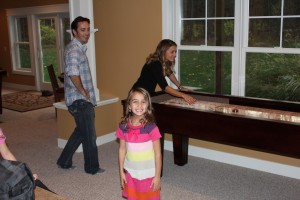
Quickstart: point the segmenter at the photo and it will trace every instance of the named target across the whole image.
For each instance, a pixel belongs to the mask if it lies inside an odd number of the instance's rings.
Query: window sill
[[[119,100],[119,98],[117,97],[102,97],[98,102],[97,100],[97,104],[96,107],[101,106],[102,106],[118,102]],[[68,110],[66,105],[65,102],[56,102],[58,103],[54,103],[53,106],[58,109],[67,110]]]
[[[12,72],[12,74],[25,75],[29,76],[33,76],[34,75],[32,71],[33,70],[18,70],[14,69]]]

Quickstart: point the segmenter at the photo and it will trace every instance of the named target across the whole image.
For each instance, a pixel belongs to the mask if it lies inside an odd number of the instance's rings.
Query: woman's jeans
[[[94,106],[89,102],[85,100],[75,100],[72,105],[68,107],[69,112],[71,113],[74,118],[76,123],[76,127],[70,137],[57,162],[58,165],[63,166],[67,168],[72,166],[72,159],[73,155],[81,143],[83,148],[84,162],[84,168],[87,173],[93,174],[98,172],[99,170],[98,151],[96,143],[96,134],[94,122],[95,118]]]

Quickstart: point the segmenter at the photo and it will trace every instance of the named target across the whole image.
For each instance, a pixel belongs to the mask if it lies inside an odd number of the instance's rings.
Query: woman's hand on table
[[[194,104],[196,101],[196,99],[189,95],[185,94],[183,94],[182,98],[189,104]]]

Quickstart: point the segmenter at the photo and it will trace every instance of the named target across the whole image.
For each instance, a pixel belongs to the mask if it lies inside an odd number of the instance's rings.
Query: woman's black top
[[[164,75],[163,76],[163,71],[162,64],[159,62],[161,61],[152,61],[152,62],[148,64],[146,63],[143,67],[140,76],[137,81],[133,86],[133,88],[135,88],[140,87],[145,89],[151,94],[153,94],[155,91],[156,85],[158,84],[162,90],[166,90],[165,89],[168,85]]]

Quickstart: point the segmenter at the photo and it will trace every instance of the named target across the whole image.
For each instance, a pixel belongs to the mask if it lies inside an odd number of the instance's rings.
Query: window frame
[[[10,44],[12,63],[12,67],[13,73],[18,74],[32,75],[34,74],[33,67],[32,67],[34,63],[33,54],[32,37],[33,32],[32,31],[32,26],[31,22],[33,18],[29,15],[20,14],[20,15],[13,16],[9,16],[8,19],[10,38]],[[25,43],[29,43],[30,63],[30,68],[22,68],[20,65],[19,53],[17,45],[24,43],[25,42],[22,42],[18,41],[18,35],[17,37],[18,32],[17,21],[20,18],[26,18],[27,20],[29,41]]]
[[[40,57],[38,50],[36,48],[38,44],[36,44],[36,27],[35,20],[37,15],[45,14],[62,13],[69,13],[69,8],[68,4],[60,4],[56,5],[43,6],[31,7],[21,8],[7,9],[6,11],[7,15],[9,35],[10,45],[12,69],[12,73],[15,74],[27,75],[32,76],[36,75],[37,71],[36,67],[38,66],[38,61]],[[28,23],[30,58],[31,65],[30,68],[23,68],[19,67],[16,52],[17,48],[15,48],[17,37],[16,18],[20,17],[27,17]]]
[[[232,52],[232,66],[231,89],[231,95],[240,96],[245,96],[246,78],[246,57],[247,53],[267,53],[290,54],[300,54],[300,48],[282,48],[282,46],[278,47],[248,47],[248,28],[250,16],[249,15],[249,0],[235,0],[235,4],[234,27],[234,47],[212,46],[204,46],[206,45],[196,46],[180,45],[180,34],[181,28],[180,17],[181,13],[180,6],[180,0],[162,0],[162,22],[163,38],[168,38],[174,40],[178,46],[178,50],[187,50],[210,51],[228,51]],[[178,57],[175,65],[176,77],[180,80],[178,63],[180,58]],[[172,87],[176,88],[173,84],[169,82]],[[280,28],[282,30],[282,22]],[[282,41],[280,41],[280,45],[282,45]]]

